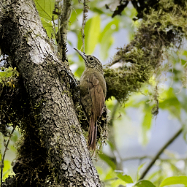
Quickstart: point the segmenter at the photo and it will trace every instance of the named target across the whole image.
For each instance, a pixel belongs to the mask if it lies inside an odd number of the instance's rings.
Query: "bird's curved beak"
[[[79,50],[75,48],[73,49],[76,50],[79,54],[85,61],[86,63],[87,61],[87,59],[85,54]]]

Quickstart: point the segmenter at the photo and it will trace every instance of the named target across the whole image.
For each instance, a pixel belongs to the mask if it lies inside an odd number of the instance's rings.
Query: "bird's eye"
[[[93,57],[90,57],[90,60],[94,60]]]

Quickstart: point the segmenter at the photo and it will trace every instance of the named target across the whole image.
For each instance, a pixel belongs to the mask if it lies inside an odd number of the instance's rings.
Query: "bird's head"
[[[79,50],[75,48],[74,48],[84,60],[85,62],[86,68],[94,68],[101,72],[103,72],[103,69],[102,64],[96,57],[91,55],[87,55]]]

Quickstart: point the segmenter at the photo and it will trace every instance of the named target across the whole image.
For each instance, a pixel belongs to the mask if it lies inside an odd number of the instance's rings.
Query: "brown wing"
[[[103,106],[104,108],[105,96],[103,90],[103,89],[99,80],[93,73],[89,78],[88,82],[89,84],[89,92],[92,104],[91,110],[91,114],[89,123],[90,125],[89,130],[88,145],[91,149],[95,150],[96,146],[97,132],[97,124],[96,124],[98,117],[100,117],[102,114]]]

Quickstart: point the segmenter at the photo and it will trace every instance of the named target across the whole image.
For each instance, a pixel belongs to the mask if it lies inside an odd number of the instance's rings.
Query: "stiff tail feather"
[[[92,116],[90,119],[89,128],[88,143],[89,150],[90,149],[95,151],[96,147],[97,132],[97,125],[94,119],[93,118]]]

